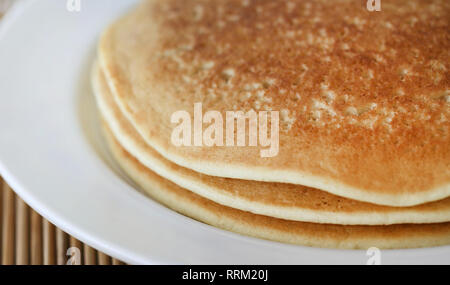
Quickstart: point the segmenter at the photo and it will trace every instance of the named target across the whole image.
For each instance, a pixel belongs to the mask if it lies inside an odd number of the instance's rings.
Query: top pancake
[[[434,223],[450,221],[450,197],[442,200],[410,207],[392,207],[376,205],[344,198],[322,191],[300,185],[254,181],[208,176],[177,165],[165,159],[145,143],[142,138],[123,115],[112,97],[111,93],[106,85],[102,72],[95,63],[92,75],[92,84],[98,107],[103,121],[105,138],[109,141],[116,141],[127,152],[138,160],[141,164],[160,176],[198,195],[222,205],[248,212],[288,220],[333,224],[353,224],[376,225],[416,223]]]
[[[448,70],[450,43],[449,21],[450,5],[449,1],[384,1],[381,12],[369,13],[360,1],[203,1],[196,0],[173,1],[144,1],[140,7],[111,26],[102,37],[99,49],[99,58],[112,92],[119,106],[148,144],[169,160],[196,171],[215,176],[299,184],[317,188],[348,198],[391,206],[409,206],[445,198],[450,195],[450,143],[449,130],[450,74]],[[179,110],[192,111],[195,102],[202,102],[204,113],[208,110],[275,110],[280,111],[280,149],[277,157],[261,158],[257,147],[175,147],[171,142],[171,133],[175,125],[170,123],[171,114]]]

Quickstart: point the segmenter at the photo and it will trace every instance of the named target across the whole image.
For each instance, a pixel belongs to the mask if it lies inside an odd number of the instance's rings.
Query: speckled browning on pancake
[[[357,1],[246,1],[154,0],[147,1],[137,10],[115,24],[104,34],[100,46],[100,60],[119,105],[147,142],[167,158],[179,164],[210,175],[301,184],[315,187],[343,196],[376,203],[400,206],[413,205],[446,197],[450,194],[450,121],[450,66],[450,1],[383,1],[381,12],[370,13]],[[279,110],[281,115],[280,154],[275,158],[261,159],[257,148],[177,148],[170,144],[170,134],[174,126],[170,123],[170,115],[177,110],[192,110],[194,102],[202,102],[205,110]]]
[[[450,223],[430,224],[408,224],[384,226],[349,226],[308,223],[283,220],[250,213],[223,206],[206,199],[180,187],[173,183],[160,177],[141,164],[113,140],[107,139],[114,156],[122,167],[142,188],[148,195],[176,211],[205,223],[227,230],[246,235],[282,242],[309,246],[350,249],[366,249],[374,246],[383,249],[439,246],[450,243]]]
[[[160,176],[205,198],[226,206],[258,214],[289,220],[336,224],[362,224],[369,225],[411,223],[433,223],[450,221],[450,197],[440,201],[409,207],[394,207],[380,206],[348,199],[330,194],[313,188],[292,184],[264,182],[225,178],[208,176],[177,165],[165,159],[147,144],[123,115],[114,100],[110,93],[101,70],[95,65],[93,71],[92,80],[98,106],[103,118],[106,135],[116,141],[142,164]]]

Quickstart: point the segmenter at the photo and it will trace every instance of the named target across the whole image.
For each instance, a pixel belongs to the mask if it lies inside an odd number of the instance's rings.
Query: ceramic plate
[[[89,78],[90,68],[95,57],[97,41],[102,30],[115,19],[135,5],[137,1],[81,0],[79,12],[76,6],[67,5],[67,0],[19,1],[1,22],[0,33],[0,174],[25,201],[42,215],[65,231],[91,246],[126,262],[140,264],[307,264],[340,264],[344,263],[365,264],[370,257],[363,251],[321,249],[289,245],[247,237],[221,230],[201,223],[171,211],[141,194],[112,161],[103,144]],[[381,263],[450,263],[450,247],[438,247],[429,249],[389,250],[381,252]]]

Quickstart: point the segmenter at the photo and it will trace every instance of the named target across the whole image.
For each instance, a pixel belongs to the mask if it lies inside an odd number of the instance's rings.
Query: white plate
[[[4,18],[0,34],[0,174],[25,201],[51,222],[82,241],[115,257],[130,263],[171,264],[226,264],[230,263],[249,264],[334,264],[347,263],[366,264],[368,257],[365,251],[353,251],[320,249],[289,245],[251,238],[224,231],[198,222],[171,211],[139,193],[121,173],[104,150],[89,81],[90,66],[95,56],[96,43],[101,32],[108,24],[133,6],[137,1],[81,0],[81,12],[69,12],[66,7],[66,0],[40,0],[21,2]],[[381,263],[450,263],[450,246],[426,249],[396,250],[381,251]]]

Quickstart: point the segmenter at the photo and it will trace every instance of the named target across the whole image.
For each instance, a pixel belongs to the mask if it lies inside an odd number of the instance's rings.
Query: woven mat
[[[20,199],[6,183],[0,178],[0,264],[5,265],[43,265],[62,265],[66,264],[77,265],[122,265],[124,263],[92,248],[65,233],[43,218]],[[3,14],[14,1],[4,0],[0,0],[0,21]]]

